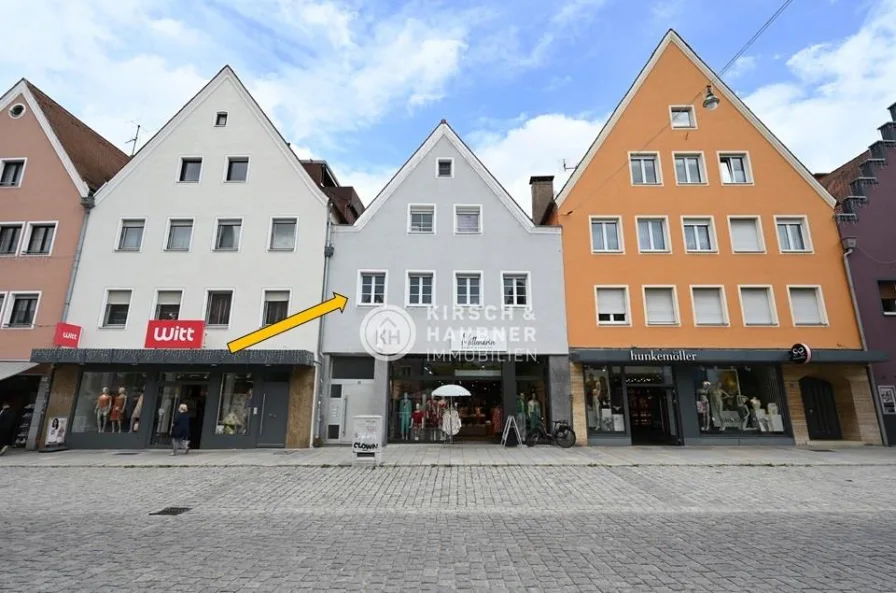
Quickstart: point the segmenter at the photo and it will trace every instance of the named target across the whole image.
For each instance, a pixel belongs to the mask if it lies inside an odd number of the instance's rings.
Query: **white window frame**
[[[6,305],[8,301],[8,291],[0,291],[0,330],[4,329],[3,325],[3,321],[5,312]]]
[[[661,164],[661,156],[659,152],[655,151],[628,151],[628,160],[627,164],[631,187],[659,187],[664,185]],[[631,170],[631,162],[633,158],[640,157],[648,157],[648,156],[653,158],[655,162],[655,166],[657,174],[657,183],[643,183],[635,184]]]
[[[775,295],[773,285],[767,284],[737,284],[739,304],[741,312],[742,325],[746,328],[778,327],[780,324]],[[769,297],[773,323],[760,325],[747,323],[742,292],[743,289],[766,289]]]
[[[356,306],[363,307],[376,307],[388,304],[389,273],[387,269],[359,269],[357,275],[356,296],[357,294]],[[383,303],[367,303],[363,302],[363,284],[362,280],[364,274],[384,274]]]
[[[407,234],[420,235],[433,235],[437,234],[437,218],[436,220],[437,210],[436,204],[430,203],[413,203],[408,204],[407,213]],[[413,209],[431,209],[432,213],[432,231],[418,231],[412,230],[412,221],[411,217]],[[481,212],[480,214],[480,227],[481,225]]]
[[[447,179],[454,178],[455,174],[454,159],[453,157],[437,157],[435,167],[435,174],[436,178],[443,179]],[[445,176],[439,174],[439,164],[442,162],[451,162],[451,175]]]
[[[436,306],[437,302],[436,295],[436,270],[423,270],[413,269],[405,271],[405,307],[421,307],[423,308]],[[411,293],[411,276],[416,276],[419,275],[430,275],[432,278],[432,302],[428,304],[420,303],[411,303],[410,299]]]
[[[689,285],[689,289],[691,301],[693,320],[695,327],[730,327],[730,317],[725,286],[723,285],[707,285],[699,284],[697,285]],[[697,318],[696,303],[694,293],[694,289],[711,289],[718,290],[721,301],[723,321],[721,324],[715,324],[699,323]]]
[[[204,292],[204,299],[201,319],[204,323],[206,329],[216,330],[221,329],[228,329],[233,321],[233,315],[236,308],[236,289],[233,287],[217,287],[215,288],[206,288]],[[227,325],[210,325],[207,321],[208,310],[210,302],[210,294],[214,292],[231,292],[231,306]]]
[[[261,303],[259,321],[258,327],[266,327],[265,320],[266,296],[267,292],[286,292],[288,296],[287,299],[287,318],[291,315],[292,291],[290,288],[282,287],[264,287],[261,291]]]
[[[5,293],[6,297],[2,305],[3,310],[2,324],[0,327],[4,330],[29,330],[34,329],[37,325],[42,297],[42,291],[38,290],[19,290],[17,291],[9,291]],[[33,319],[31,325],[10,327],[10,322],[13,312],[15,297],[20,296],[25,296],[28,295],[37,295],[37,302]]]
[[[681,325],[681,319],[678,299],[677,290],[675,285],[657,285],[651,284],[649,285],[642,285],[642,301],[644,316],[645,326],[652,327],[677,327]],[[673,299],[673,311],[675,318],[674,323],[651,323],[648,317],[648,313],[646,293],[646,289],[671,289]]]
[[[0,258],[7,257],[14,257],[20,254],[24,241],[24,237],[27,231],[28,221],[0,221],[0,226],[7,227],[19,226],[19,235],[14,249],[11,253],[0,254]],[[55,239],[55,233],[54,235],[54,241]]]
[[[242,243],[242,233],[244,221],[243,217],[231,217],[224,216],[215,218],[215,222],[211,248],[212,252],[225,253],[237,253],[241,251]],[[236,240],[236,249],[218,248],[217,245],[217,241],[219,225],[223,221],[239,221],[239,231]]]
[[[132,318],[132,308],[135,291],[133,287],[106,287],[104,291],[100,313],[97,328],[101,330],[126,330]],[[128,314],[124,325],[109,326],[105,325],[106,309],[108,305],[109,296],[112,291],[126,291],[130,293],[128,304]]]
[[[0,174],[1,176],[6,162],[14,162],[21,161],[23,164],[18,184],[13,186],[0,186],[0,189],[14,189],[21,188],[24,182],[27,167],[28,159],[27,157],[4,157],[0,159]]]
[[[719,254],[717,233],[716,233],[714,215],[681,215],[682,238],[684,251],[689,254]],[[690,250],[687,245],[686,228],[687,221],[697,221],[695,220],[708,221],[709,225],[709,235],[711,243],[710,249],[706,250]]]
[[[736,182],[725,182],[721,175],[721,171],[719,168],[720,183],[725,186],[749,186],[754,185],[754,181],[750,155],[748,151],[744,150],[741,151],[733,150],[716,151],[718,167],[721,168],[722,158],[729,157],[735,157],[742,158],[744,162],[745,174],[747,179],[744,183]]]
[[[593,286],[593,294],[596,326],[615,326],[619,327],[626,326],[632,326],[632,319],[629,285],[603,285],[597,284]],[[608,321],[602,322],[599,318],[599,314],[598,289],[622,289],[624,293],[625,309],[626,321],[622,322],[614,321]]]
[[[136,216],[132,217],[122,217],[119,219],[117,232],[114,238],[113,251],[115,252],[128,253],[140,253],[146,237],[147,217],[143,216]],[[141,236],[140,244],[138,248],[134,250],[125,249],[121,249],[120,246],[125,223],[127,221],[143,221],[143,232]]]
[[[779,253],[784,254],[814,254],[814,248],[810,231],[808,217],[805,215],[775,215],[774,219],[775,223],[775,235],[778,243]],[[786,223],[799,220],[803,236],[802,238],[806,248],[802,250],[785,250],[781,242],[780,235],[778,231],[778,226],[783,221]]]
[[[266,252],[283,253],[294,253],[297,249],[299,226],[298,222],[300,218],[296,215],[284,215],[282,216],[271,216],[268,228],[268,234],[266,246]],[[291,249],[277,248],[272,248],[273,232],[274,224],[278,221],[288,221],[294,221],[295,225],[295,231],[293,237],[293,246]]]
[[[220,111],[216,113],[215,118],[215,122],[214,127],[226,127],[229,119],[229,113],[226,111]],[[219,124],[218,122],[219,118],[223,115],[224,117],[224,124]]]
[[[501,281],[500,286],[500,301],[503,308],[508,308],[529,310],[532,309],[532,289],[533,285],[531,272],[519,270],[520,271],[501,271],[500,274]],[[527,302],[523,305],[516,304],[508,305],[504,303],[504,281],[506,276],[512,276],[516,277],[520,276],[524,276],[526,281],[526,292]]]
[[[896,284],[896,281],[877,280],[878,292],[878,297],[879,305],[881,308],[881,313],[885,316],[896,316],[896,312],[887,312],[884,308],[883,298],[880,293],[881,283],[889,283]]]
[[[744,215],[727,215],[729,241],[732,254],[741,255],[750,255],[763,254],[767,253],[767,248],[762,221],[761,215],[742,214]],[[756,226],[759,240],[759,251],[735,251],[733,241],[732,220],[753,220]]]
[[[222,180],[223,184],[244,184],[249,182],[251,170],[251,155],[243,154],[241,155],[229,155],[225,157],[225,162]],[[231,161],[236,159],[237,160],[246,160],[247,167],[245,180],[228,180],[227,178]]]
[[[21,256],[32,257],[48,257],[52,255],[59,229],[59,221],[29,221],[25,227],[22,239],[20,240],[19,253]],[[29,253],[26,250],[31,240],[34,226],[52,226],[54,227],[53,235],[50,244],[48,253]]]
[[[180,292],[180,301],[179,306],[182,310],[183,307],[184,297],[186,291],[184,287],[162,287],[160,288],[156,288],[154,294],[148,318],[150,320],[159,320],[156,316],[157,311],[156,310],[159,304],[159,297],[161,292]]]
[[[180,155],[177,160],[177,166],[175,176],[175,184],[192,185],[201,183],[205,168],[205,159],[199,155]],[[198,181],[181,181],[180,178],[184,160],[200,160],[200,175]]]
[[[469,235],[480,235],[484,232],[483,209],[482,204],[454,204],[453,210],[454,216],[453,230],[455,235],[460,235],[464,236]],[[458,209],[478,209],[479,219],[479,228],[478,232],[458,232]]]
[[[707,186],[708,182],[704,151],[672,151],[673,168],[677,186]],[[685,158],[697,158],[698,162],[698,167],[702,180],[696,182],[679,180],[676,160],[680,157]]]
[[[635,217],[636,224],[635,227],[636,239],[637,237],[638,252],[645,254],[671,254],[672,252],[671,235],[667,215],[644,215]],[[642,250],[640,242],[640,237],[639,222],[642,220],[663,220],[663,229],[666,247],[666,250],[655,250],[657,249]]]
[[[188,253],[192,251],[192,246],[195,236],[195,218],[186,216],[182,217],[172,216],[167,219],[166,226],[166,231],[163,237],[162,250],[168,253]],[[185,221],[187,220],[191,221],[191,229],[189,246],[186,250],[178,249],[169,249],[168,246],[172,225],[172,221]]]
[[[625,247],[623,225],[621,215],[590,215],[588,221],[588,233],[591,253],[603,255],[607,254],[618,255],[625,253]],[[617,231],[619,242],[619,250],[595,250],[593,241],[592,224],[595,222],[615,222],[617,227]]]
[[[675,130],[692,130],[697,129],[698,125],[697,126],[696,110],[693,105],[670,105],[669,107],[670,127]],[[675,126],[674,115],[676,110],[687,110],[690,114],[690,119],[693,125],[689,126]]]
[[[455,307],[476,308],[480,308],[484,306],[485,298],[484,271],[480,270],[454,270],[452,275],[453,304]],[[479,304],[458,304],[458,276],[478,276],[479,278]]]
[[[822,285],[810,285],[796,284],[792,285],[788,284],[786,286],[789,308],[790,306],[791,318],[794,327],[825,327],[829,325],[829,320],[823,293]],[[816,294],[821,319],[821,323],[816,324],[812,323],[798,323],[795,318],[791,290],[793,289],[814,289]]]

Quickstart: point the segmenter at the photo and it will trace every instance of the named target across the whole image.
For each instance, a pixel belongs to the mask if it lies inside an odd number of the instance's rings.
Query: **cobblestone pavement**
[[[896,495],[896,466],[710,467],[361,467],[1,468],[0,478],[0,591],[182,592],[395,591],[581,591],[642,593],[747,591],[754,592],[814,591],[867,593],[896,591]],[[192,507],[176,517],[148,515],[167,506]]]

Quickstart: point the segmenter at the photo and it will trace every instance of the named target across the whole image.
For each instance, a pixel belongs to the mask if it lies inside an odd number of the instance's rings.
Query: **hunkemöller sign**
[[[637,352],[631,349],[629,353],[631,361],[644,362],[683,362],[696,361],[697,357],[696,353],[685,351],[687,350],[667,351],[658,351],[651,350],[644,352]]]

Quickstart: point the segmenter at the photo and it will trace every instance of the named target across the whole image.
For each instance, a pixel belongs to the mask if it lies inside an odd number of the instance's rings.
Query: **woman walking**
[[[188,408],[186,404],[180,404],[174,418],[172,427],[171,436],[173,450],[172,455],[176,455],[179,443],[185,454],[189,453],[190,425],[190,418],[188,414]]]

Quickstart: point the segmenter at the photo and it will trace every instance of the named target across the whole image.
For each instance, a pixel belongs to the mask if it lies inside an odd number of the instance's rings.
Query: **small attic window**
[[[446,177],[448,178],[453,177],[453,159],[448,158],[444,159],[438,159],[437,164],[437,177]]]
[[[9,114],[11,118],[16,119],[20,117],[24,114],[26,110],[25,105],[21,103],[14,104],[9,110]]]
[[[219,112],[216,114],[215,125],[217,127],[222,127],[226,126],[228,116],[227,112]]]

